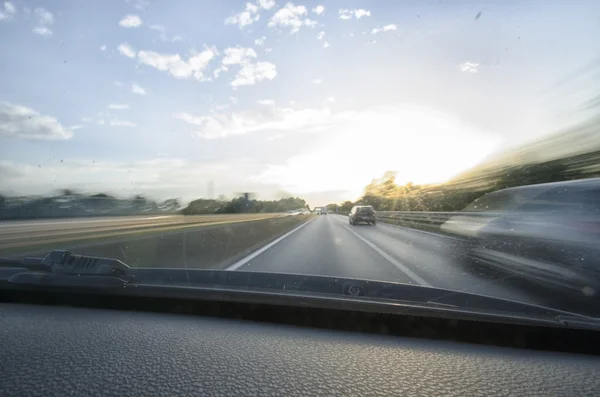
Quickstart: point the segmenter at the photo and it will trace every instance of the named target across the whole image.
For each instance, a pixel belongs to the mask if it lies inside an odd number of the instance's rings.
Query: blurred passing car
[[[441,226],[443,230],[470,238],[472,242],[470,256],[482,263],[516,274],[525,278],[574,290],[582,294],[600,296],[600,178],[525,186],[505,189],[490,193],[476,200],[463,210],[464,215],[453,216]]]
[[[356,225],[361,222],[369,224],[376,225],[376,212],[372,206],[368,205],[369,206],[354,206],[349,214],[349,223],[352,225]]]

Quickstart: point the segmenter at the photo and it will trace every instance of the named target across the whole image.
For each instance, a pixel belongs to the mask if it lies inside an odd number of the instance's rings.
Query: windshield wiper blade
[[[101,286],[106,287],[121,286],[130,282],[134,279],[129,266],[117,259],[79,255],[65,250],[54,250],[43,258],[26,257],[21,260],[0,258],[0,267],[24,268],[26,271],[14,274],[8,279],[8,283],[17,284],[49,285],[64,286]]]

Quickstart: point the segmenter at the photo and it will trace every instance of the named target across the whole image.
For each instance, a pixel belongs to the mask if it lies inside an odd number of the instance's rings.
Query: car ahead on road
[[[362,222],[369,224],[376,225],[376,213],[373,207],[369,205],[365,206],[354,206],[351,210],[349,214],[349,222],[352,226]]]
[[[453,216],[442,225],[442,230],[467,237],[470,241],[470,256],[482,264],[495,267],[527,279],[574,290],[580,294],[600,296],[600,178],[533,185],[505,189],[487,194],[475,201],[464,209],[464,215]]]

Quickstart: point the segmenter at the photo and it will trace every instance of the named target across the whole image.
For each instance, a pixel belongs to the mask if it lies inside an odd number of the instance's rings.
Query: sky
[[[553,132],[573,121],[572,103],[585,87],[575,93],[556,89],[559,82],[599,57],[600,2],[588,1],[400,1],[206,1],[182,0],[175,2],[143,0],[81,1],[0,1],[0,192],[7,194],[46,194],[65,188],[127,196],[140,193],[159,199],[178,197],[186,201],[212,194],[232,197],[241,192],[254,192],[256,197],[267,200],[293,194],[304,198],[313,206],[357,198],[366,184],[390,169],[397,172],[397,183],[439,183],[507,148]]]

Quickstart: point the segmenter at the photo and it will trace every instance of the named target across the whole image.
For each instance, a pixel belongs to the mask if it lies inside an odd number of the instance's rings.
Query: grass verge
[[[207,269],[212,268],[224,268],[230,263],[246,255],[258,247],[271,241],[311,218],[311,216],[292,216],[253,220],[249,220],[200,226],[200,227],[165,231],[151,235],[128,235],[124,238],[99,240],[83,242],[73,241],[59,245],[36,250],[35,254],[42,255],[53,249],[67,249],[80,254],[96,256],[114,257],[132,266],[156,267],[193,268]],[[27,252],[26,255],[31,255],[35,252]]]

